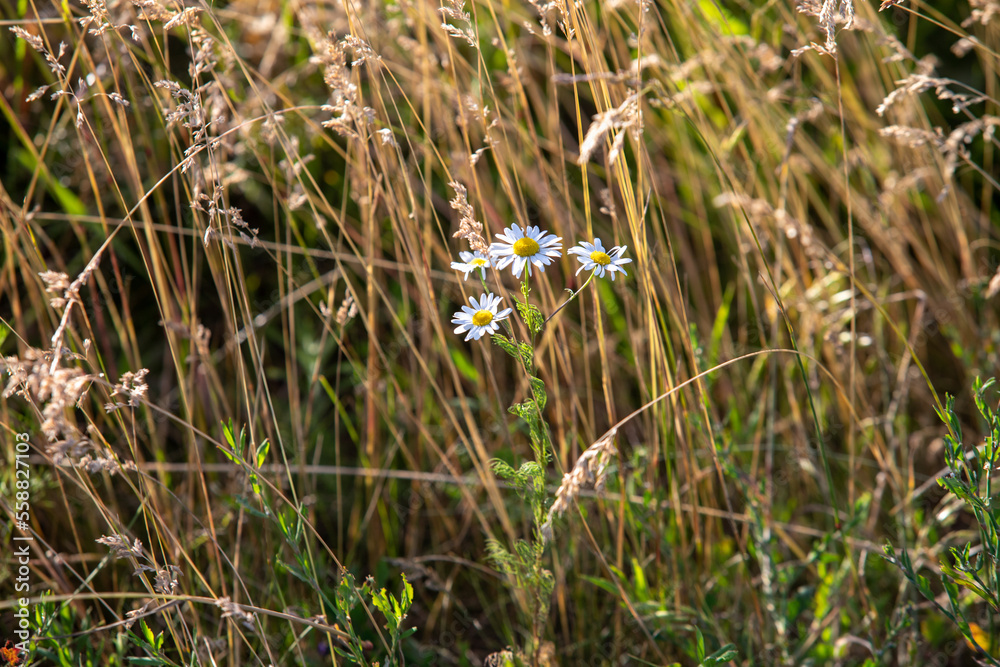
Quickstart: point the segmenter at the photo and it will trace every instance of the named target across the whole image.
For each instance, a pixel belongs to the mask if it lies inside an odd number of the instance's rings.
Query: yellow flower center
[[[529,257],[538,253],[540,249],[539,244],[534,240],[526,237],[520,239],[513,244],[513,250],[515,254],[521,257]]]
[[[597,264],[603,266],[610,264],[612,260],[609,255],[601,251],[595,251],[590,254],[590,259]]]
[[[487,266],[487,260],[480,258],[475,258],[469,263],[473,266],[477,268]]]
[[[478,310],[472,317],[472,323],[476,326],[482,327],[490,323],[493,319],[493,312],[486,310]]]

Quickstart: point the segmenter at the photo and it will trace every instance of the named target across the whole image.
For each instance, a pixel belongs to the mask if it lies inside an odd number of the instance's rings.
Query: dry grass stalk
[[[455,196],[450,202],[451,207],[461,214],[459,230],[453,234],[453,238],[467,239],[472,250],[484,253],[488,252],[488,245],[482,236],[483,225],[475,219],[475,212],[468,200],[467,189],[460,183],[453,181],[448,184],[455,190]]]
[[[141,542],[137,537],[131,545],[127,540],[118,535],[108,535],[96,539],[97,542],[110,548],[115,559],[145,559],[146,557],[144,548]]]
[[[898,142],[911,148],[916,148],[927,145],[938,146],[943,145],[944,139],[943,135],[939,127],[933,130],[896,125],[890,125],[879,130],[880,135],[890,138]]]
[[[255,614],[245,611],[237,604],[232,601],[230,597],[226,596],[215,601],[216,606],[223,610],[222,618],[233,618],[242,623],[244,627],[250,630],[254,629]]]
[[[639,58],[633,58],[628,69],[615,72],[596,72],[577,74],[559,73],[552,75],[551,79],[555,84],[566,85],[603,80],[623,83],[631,87],[636,86],[639,81],[644,70],[655,68],[660,69],[665,68],[666,64],[658,54],[649,54]]]
[[[175,27],[182,26],[190,26],[194,25],[198,14],[204,11],[201,7],[188,7],[170,17],[162,28],[165,30],[170,30]]]
[[[915,73],[897,82],[897,87],[886,96],[883,101],[876,109],[876,113],[880,116],[884,116],[887,110],[905,96],[917,95],[933,88],[938,99],[952,102],[952,112],[957,114],[973,104],[988,101],[988,97],[980,93],[974,95],[953,92],[949,87],[953,85],[963,85],[951,79],[931,76],[921,73]]]
[[[114,386],[111,396],[123,396],[128,398],[126,403],[118,402],[105,404],[105,410],[109,413],[125,407],[139,407],[148,390],[148,386],[145,379],[150,370],[144,368],[136,372],[126,372]]]
[[[602,188],[599,192],[599,200],[601,205],[598,212],[608,216],[613,221],[617,221],[618,217],[617,210],[613,194],[609,188]]]
[[[55,56],[47,49],[42,38],[37,35],[31,33],[19,26],[12,26],[10,29],[15,35],[24,40],[37,52],[44,57],[50,69],[57,77],[65,76],[66,68],[58,61],[66,54],[67,46],[65,42],[60,43],[58,52]],[[37,90],[31,97],[41,96]],[[44,86],[38,90],[43,91],[49,87]]]
[[[969,0],[969,4],[972,9],[970,16],[964,20],[961,24],[963,28],[968,28],[976,23],[986,26],[998,15],[1000,15],[1000,4],[994,0]]]
[[[374,122],[375,114],[374,110],[360,104],[360,94],[357,86],[351,78],[351,70],[347,68],[348,49],[354,52],[356,58],[351,61],[352,65],[359,65],[369,60],[378,62],[379,58],[367,43],[360,39],[349,35],[339,40],[334,39],[331,33],[316,58],[324,67],[324,79],[330,91],[330,103],[323,106],[323,110],[336,114],[333,118],[322,122],[323,126],[334,130],[343,136],[353,138],[359,138],[364,129]]]
[[[644,11],[648,11],[651,3],[647,0],[608,0],[606,7],[608,11],[618,10],[625,6],[634,2]]]
[[[175,565],[168,565],[157,570],[154,582],[154,590],[159,593],[165,595],[176,595],[179,589],[179,583],[178,578],[180,574],[180,568]]]
[[[560,516],[566,511],[585,485],[591,485],[599,493],[604,489],[607,467],[617,454],[617,449],[613,443],[617,432],[617,427],[613,427],[581,454],[571,471],[565,474],[561,484],[556,493],[556,498],[549,510],[546,520],[541,529],[545,541],[552,540],[552,522],[555,516]]]
[[[623,145],[625,136],[625,130],[631,129],[637,134],[641,128],[641,116],[638,103],[638,94],[632,94],[619,107],[595,115],[592,123],[580,147],[580,153],[576,163],[582,166],[588,163],[600,144],[611,131],[618,130],[608,154],[609,164],[613,164]]]
[[[107,4],[104,0],[82,0],[87,9],[90,14],[79,19],[80,27],[86,28],[93,26],[89,31],[90,35],[98,36],[110,31],[114,31],[123,26],[115,25],[111,20]]]
[[[951,48],[952,53],[957,57],[961,58],[968,54],[973,49],[978,47],[982,48],[983,44],[979,39],[973,36],[964,36],[954,43]]]
[[[82,453],[81,447],[86,448],[87,442],[81,439],[81,435],[76,425],[67,419],[66,411],[77,404],[94,377],[77,368],[53,367],[53,361],[57,361],[56,353],[30,348],[24,354],[24,358],[8,357],[1,363],[10,377],[3,394],[4,398],[17,394],[33,405],[42,405],[42,431],[54,448],[52,453],[57,455],[57,463],[61,462],[58,454],[72,452],[73,454]]]
[[[131,630],[137,620],[143,616],[144,616],[150,604],[149,601],[140,607],[126,613],[126,622],[124,625],[126,631]]]
[[[440,7],[439,10],[444,16],[446,20],[442,22],[441,27],[444,31],[453,37],[460,39],[464,39],[471,47],[478,50],[478,39],[473,28],[471,15],[464,11],[464,0],[448,0],[448,5]],[[466,27],[462,28],[457,27],[448,23],[447,18],[458,23],[464,23]]]
[[[100,455],[95,457],[90,454],[83,454],[72,466],[84,470],[89,474],[94,475],[102,473],[106,473],[113,476],[123,471],[135,472],[137,468],[134,462],[130,461],[119,461],[110,456],[104,456]]]
[[[336,323],[342,327],[348,322],[356,316],[358,312],[358,308],[353,295],[349,291],[337,311],[335,318]]]
[[[130,560],[135,568],[134,574],[140,575],[146,572],[155,573],[153,587],[155,591],[163,595],[175,595],[179,589],[179,583],[178,578],[181,572],[180,567],[170,564],[157,568],[137,537],[132,544],[117,534],[101,536],[95,540],[97,542],[110,548],[113,556],[116,560],[125,559]]]
[[[991,299],[999,293],[1000,293],[1000,266],[998,268],[988,285],[984,295],[987,300]]]
[[[10,376],[3,395],[6,398],[17,393],[31,404],[41,405],[42,422],[41,429],[48,441],[45,451],[55,464],[81,469],[90,474],[108,473],[114,475],[120,472],[137,470],[132,461],[119,461],[114,454],[81,433],[70,414],[79,405],[91,383],[97,376],[85,373],[79,368],[52,368],[51,360],[55,355],[50,351],[28,349],[23,358],[7,357],[0,364]],[[123,376],[121,385],[116,385],[116,390],[128,393],[130,402],[136,405],[146,389],[144,379],[146,370],[134,374],[128,373]],[[80,355],[68,355],[75,359]]]
[[[774,227],[780,230],[789,239],[798,239],[804,251],[813,257],[820,251],[815,245],[812,227],[803,223],[783,209],[775,209],[771,203],[761,198],[752,198],[745,194],[725,193],[715,197],[713,201],[714,205],[719,208],[727,206],[743,210],[752,221],[765,221],[770,220],[774,222]]]
[[[528,0],[538,13],[540,25],[543,31],[540,36],[529,22],[525,21],[523,25],[531,34],[543,38],[550,37],[553,33],[550,17],[555,16],[557,25],[569,41],[575,36],[575,30],[572,26],[569,14],[569,7],[571,0],[550,0],[546,2],[542,0]],[[580,3],[575,1],[574,7],[578,7]]]
[[[796,6],[797,11],[817,18],[820,27],[826,37],[825,44],[821,45],[814,44],[792,51],[793,55],[797,56],[808,50],[815,50],[821,53],[833,56],[837,54],[836,33],[836,24],[843,23],[846,30],[852,28],[855,21],[855,10],[852,0],[825,0],[821,3],[817,0],[800,0]]]
[[[893,139],[911,148],[916,148],[926,145],[934,146],[945,158],[944,175],[947,181],[953,178],[960,161],[971,162],[971,153],[968,147],[977,136],[982,135],[985,141],[991,142],[1000,123],[1000,117],[985,115],[957,126],[946,137],[940,127],[935,127],[933,131],[913,127],[894,125],[879,129],[880,134]]]
[[[376,132],[380,139],[382,145],[389,145],[393,147],[398,147],[399,145],[394,136],[391,128],[382,128]]]
[[[155,0],[131,0],[132,5],[143,11],[138,16],[138,21],[170,21],[176,14],[167,10]]]

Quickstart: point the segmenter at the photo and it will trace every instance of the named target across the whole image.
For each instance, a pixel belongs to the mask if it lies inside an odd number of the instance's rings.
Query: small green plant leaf
[[[380,590],[371,592],[371,597],[373,605],[381,612],[386,619],[387,623],[386,627],[391,633],[395,631],[399,621],[397,608],[384,587]]]
[[[143,619],[140,623],[140,628],[146,641],[151,648],[155,646],[156,642],[156,638],[154,633],[148,626]]]
[[[734,661],[739,657],[739,653],[736,649],[735,645],[730,643],[724,646],[711,655],[704,658],[699,667],[713,667]]]
[[[450,356],[460,374],[471,382],[476,383],[480,381],[480,374],[470,356],[465,353],[462,349],[453,346],[449,350]]]
[[[258,509],[246,498],[242,496],[233,496],[233,502],[245,511],[255,517],[265,519],[269,518],[270,516],[267,512],[263,512]]]
[[[532,304],[523,302],[517,302],[516,305],[519,313],[533,335],[540,332],[544,325],[545,319],[538,307]]]
[[[605,579],[600,578],[587,575],[582,575],[583,580],[587,581],[592,584],[599,587],[606,592],[614,596],[618,596],[619,594],[618,588],[611,582]]]
[[[279,558],[275,562],[278,567],[284,570],[301,581],[311,586],[314,582],[312,580],[302,569]]]
[[[518,358],[517,345],[504,335],[499,333],[493,335],[491,338],[492,342],[504,351],[510,356],[516,359]]]
[[[269,450],[270,444],[269,440],[265,439],[258,447],[256,453],[256,465],[259,469],[263,465]]]
[[[499,459],[491,459],[490,466],[495,475],[505,480],[511,480],[517,477],[517,472],[507,463]]]
[[[544,382],[539,378],[532,376],[530,380],[532,391],[539,410],[544,410],[547,400],[547,396]]]
[[[223,453],[231,462],[239,464],[242,456],[242,448],[237,446],[234,435],[234,428],[231,418],[228,423],[223,423],[223,432],[225,440],[229,446],[229,450],[219,448]]]

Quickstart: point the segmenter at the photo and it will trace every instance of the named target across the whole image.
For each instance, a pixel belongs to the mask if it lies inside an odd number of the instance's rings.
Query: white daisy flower
[[[463,262],[451,262],[451,268],[465,273],[464,279],[467,280],[470,273],[477,269],[481,269],[481,276],[485,278],[487,268],[490,264],[490,260],[487,256],[480,252],[469,252],[463,251],[459,253]]]
[[[597,277],[604,277],[607,272],[610,276],[613,282],[615,278],[614,272],[618,271],[628,276],[622,265],[632,262],[632,258],[621,258],[628,246],[617,246],[608,251],[604,249],[602,242],[599,238],[595,238],[594,243],[582,242],[578,245],[568,250],[568,254],[575,254],[582,265],[578,270],[577,274],[584,270],[590,271],[595,270]]]
[[[473,297],[468,297],[472,307],[462,305],[462,312],[456,312],[451,323],[460,325],[453,332],[459,334],[469,331],[464,341],[481,338],[485,334],[495,334],[499,326],[499,322],[507,318],[512,311],[511,307],[499,312],[497,311],[503,297],[495,296],[491,293],[482,295],[478,301]]]
[[[542,271],[552,260],[561,256],[561,237],[557,237],[547,232],[543,232],[537,227],[529,226],[525,231],[516,225],[512,225],[502,233],[495,236],[503,242],[493,242],[489,249],[490,256],[494,259],[497,269],[502,270],[513,264],[512,273],[519,278],[526,265],[530,277],[532,263]]]

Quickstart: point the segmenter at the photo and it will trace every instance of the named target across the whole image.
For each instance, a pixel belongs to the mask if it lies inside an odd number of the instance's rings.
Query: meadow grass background
[[[960,501],[939,486],[947,427],[935,412],[951,393],[966,447],[982,443],[985,432],[969,390],[974,378],[998,374],[1000,272],[996,169],[998,7],[992,0],[891,6],[774,2],[394,2],[57,2],[5,0],[0,41],[1,345],[8,389],[0,403],[6,461],[0,481],[4,544],[14,536],[16,434],[30,433],[30,593],[39,664],[308,665],[352,663],[330,651],[349,624],[364,664],[706,664],[720,648],[722,664],[995,664],[1000,638],[995,610],[963,587],[956,605],[979,632],[979,651],[953,620],[937,575],[952,546],[979,545],[981,534]],[[666,394],[619,427],[604,494],[582,493],[555,525],[544,559],[555,584],[544,619],[524,622],[529,596],[496,569],[487,545],[531,538],[534,524],[523,500],[490,471],[493,458],[516,466],[531,458],[528,433],[506,407],[531,393],[524,371],[487,339],[466,343],[452,332],[451,315],[481,289],[448,267],[468,243],[452,237],[469,211],[488,239],[511,224],[541,226],[570,245],[596,237],[628,248],[628,278],[596,281],[546,326],[534,348],[555,452],[546,472],[551,496],[583,451],[623,418]],[[566,256],[532,279],[532,299],[548,314],[586,278]],[[393,647],[391,626],[361,584],[404,596],[403,573],[414,589],[403,627],[417,630]],[[928,601],[882,552],[886,542],[906,551],[943,606]],[[17,564],[7,557],[0,572],[4,638],[11,637]],[[493,271],[486,281],[509,302],[519,294],[516,279]],[[127,613],[154,611],[126,629]]]

